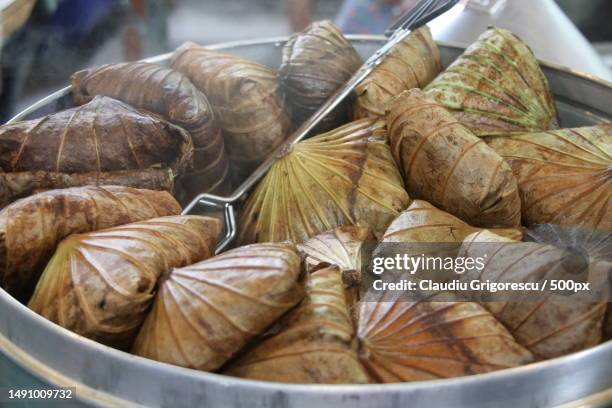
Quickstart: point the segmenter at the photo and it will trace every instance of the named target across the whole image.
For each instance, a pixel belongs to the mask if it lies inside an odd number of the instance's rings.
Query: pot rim
[[[290,36],[273,36],[254,39],[232,41],[213,44],[205,46],[208,48],[214,50],[260,45],[274,44],[279,46],[288,40]],[[587,80],[599,85],[612,89],[612,82],[589,73],[545,60],[538,59],[539,64],[544,67],[568,74],[572,76]],[[12,117],[7,123],[13,123],[19,121],[30,113],[36,110],[50,102],[68,94],[72,86],[68,85],[60,89],[37,101]],[[382,35],[373,35],[349,34],[345,36],[348,40],[356,42],[362,41],[366,42],[371,41],[383,41],[387,38]],[[158,63],[170,59],[172,52],[170,52],[142,59],[143,62]],[[435,41],[438,46],[463,50],[467,47],[457,42],[445,41]]]

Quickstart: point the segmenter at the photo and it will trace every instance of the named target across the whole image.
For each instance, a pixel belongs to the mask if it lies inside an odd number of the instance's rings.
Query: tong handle
[[[215,255],[220,253],[235,239],[237,232],[236,219],[234,207],[231,203],[217,200],[214,195],[208,194],[201,194],[193,200],[191,202],[188,206],[184,208],[181,214],[186,215],[192,214],[197,207],[204,207],[208,208],[210,212],[222,213],[222,217],[224,222],[223,229],[223,236],[221,236],[215,248]],[[196,214],[201,212],[197,210]]]
[[[407,11],[394,22],[390,27],[386,29],[385,34],[387,37],[391,37],[396,32],[401,29],[406,30],[412,30],[421,26],[445,13],[457,4],[460,0],[449,0],[435,6],[435,8],[426,15],[411,22],[414,11],[422,4],[418,4],[414,8]]]

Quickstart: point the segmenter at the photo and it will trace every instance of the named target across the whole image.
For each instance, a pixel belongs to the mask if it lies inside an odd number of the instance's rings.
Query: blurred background
[[[170,51],[188,40],[204,44],[284,35],[304,29],[311,21],[325,18],[334,20],[345,33],[379,34],[399,16],[415,4],[417,0],[0,0],[0,25],[1,31],[0,66],[2,75],[0,97],[0,114],[2,123],[30,104],[66,84],[71,73],[82,67],[126,60],[134,60]],[[509,28],[520,36],[531,46],[538,57],[610,80],[612,63],[612,0],[464,0],[460,5],[432,24],[434,38],[468,45],[490,24]]]

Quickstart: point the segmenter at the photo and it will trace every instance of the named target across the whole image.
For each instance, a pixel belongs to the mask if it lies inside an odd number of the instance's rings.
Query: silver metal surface
[[[231,244],[237,233],[237,227],[235,217],[234,208],[232,203],[226,203],[211,201],[201,197],[194,200],[183,209],[182,214],[191,214],[202,213],[201,208],[203,207],[207,210],[203,212],[209,215],[216,212],[218,217],[223,219],[224,225],[223,235],[217,244],[215,250],[215,254],[219,254]]]
[[[471,44],[487,27],[492,25],[508,29],[516,34],[530,46],[538,58],[558,64],[572,67],[612,81],[612,73],[588,41],[553,0],[509,0],[505,1],[485,0],[464,0],[462,6],[432,22],[432,32],[436,41],[451,42],[464,46]],[[576,3],[589,3],[584,0]]]
[[[467,7],[472,10],[485,13],[493,15],[507,5],[507,0],[471,0],[467,3]]]
[[[0,289],[0,386],[31,383],[61,386],[76,386],[81,406],[128,406],[133,403],[148,406],[178,407],[319,408],[380,408],[460,407],[481,408],[494,406],[502,408],[533,407],[552,407],[589,397],[612,388],[612,341],[565,357],[493,373],[453,379],[398,384],[346,386],[281,384],[244,380],[172,366],[130,355],[104,346],[70,332],[48,321],[26,308]],[[559,66],[542,63],[556,98],[563,126],[579,126],[612,120],[612,84]],[[266,40],[233,43],[212,46],[275,67],[280,63],[280,49],[285,39],[275,38]],[[17,118],[22,119],[38,117],[62,107],[70,106],[70,98],[65,91],[21,113]],[[368,57],[385,41],[384,37],[348,36],[363,57]],[[447,44],[440,44],[443,65],[447,65],[462,52],[461,48]],[[190,213],[209,210],[209,205],[195,201],[189,208]],[[160,63],[168,59],[167,55],[155,59]],[[216,211],[227,211],[227,207],[216,207]]]
[[[605,65],[612,71],[612,41],[603,42],[595,43],[593,45],[595,49],[601,57]]]
[[[610,389],[570,403],[557,407],[558,408],[610,408],[612,405],[612,387]]]

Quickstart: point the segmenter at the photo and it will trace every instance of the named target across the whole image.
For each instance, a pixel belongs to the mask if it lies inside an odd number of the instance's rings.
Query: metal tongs
[[[355,89],[384,59],[394,46],[402,41],[415,29],[424,25],[447,11],[457,4],[460,0],[421,0],[415,7],[408,11],[384,32],[389,38],[387,42],[367,60],[355,74],[307,120],[290,136],[227,198],[212,194],[200,194],[184,209],[183,214],[190,214],[196,206],[206,207],[214,211],[223,211],[225,234],[216,247],[216,253],[220,252],[232,242],[237,233],[234,205],[265,175],[268,170],[291,146],[305,138],[314,128],[325,117]]]

